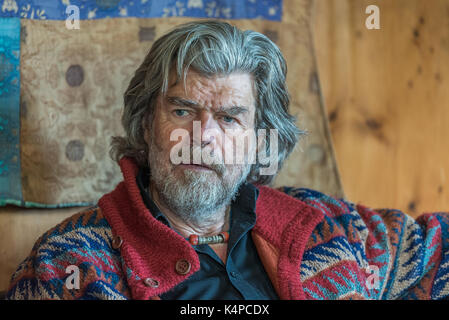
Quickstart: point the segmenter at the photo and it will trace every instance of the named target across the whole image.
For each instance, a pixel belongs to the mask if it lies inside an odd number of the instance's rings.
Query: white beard
[[[203,223],[210,222],[215,220],[215,215],[218,210],[227,206],[235,199],[239,188],[246,180],[251,168],[251,164],[235,165],[213,164],[208,166],[214,171],[201,171],[182,169],[164,160],[161,153],[156,146],[152,137],[149,150],[150,183],[152,183],[159,197],[170,210],[184,221],[200,225]]]

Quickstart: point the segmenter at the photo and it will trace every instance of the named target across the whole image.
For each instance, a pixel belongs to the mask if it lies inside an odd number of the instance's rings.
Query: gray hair
[[[122,116],[122,122],[126,135],[122,137],[112,137],[110,155],[117,162],[124,156],[134,158],[139,166],[146,166],[148,162],[148,147],[144,139],[144,130],[142,123],[150,123],[158,95],[167,93],[170,70],[176,68],[177,80],[185,80],[189,67],[205,76],[228,75],[234,72],[243,72],[252,75],[256,97],[255,129],[265,129],[266,152],[269,156],[270,129],[278,129],[278,171],[295,146],[300,135],[306,133],[297,128],[295,118],[287,112],[290,101],[286,83],[287,66],[280,50],[271,40],[262,34],[251,30],[243,31],[225,22],[210,20],[202,20],[182,24],[156,40],[143,62],[136,71],[124,95],[124,112]],[[252,166],[246,182],[257,184],[268,184],[273,180],[275,175],[260,175],[261,164],[257,162]]]

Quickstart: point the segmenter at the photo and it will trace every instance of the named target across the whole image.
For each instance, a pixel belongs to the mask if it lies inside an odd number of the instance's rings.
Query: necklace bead
[[[229,233],[227,232],[220,232],[219,234],[211,236],[205,236],[191,235],[190,234],[189,241],[192,245],[209,244],[225,243],[228,241],[229,237]]]

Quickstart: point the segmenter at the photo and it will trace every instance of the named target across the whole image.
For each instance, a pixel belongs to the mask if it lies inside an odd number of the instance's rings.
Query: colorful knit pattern
[[[449,299],[449,213],[426,214],[415,220],[399,211],[390,209],[374,210],[340,199],[336,199],[310,189],[283,187],[282,191],[321,211],[325,216],[309,237],[298,273],[306,299]],[[12,278],[6,299],[132,299],[130,285],[140,278],[124,263],[119,250],[112,248],[113,233],[100,208],[96,207],[73,216],[47,232],[37,241],[28,257],[22,262]],[[79,267],[80,289],[68,289],[65,282],[70,275],[65,269],[71,264]]]
[[[130,296],[124,271],[124,266],[119,252],[111,247],[112,235],[110,226],[98,208],[91,208],[67,219],[46,233],[38,239],[30,254],[21,264],[12,278],[11,288],[7,294],[7,299],[81,299],[85,300],[100,299],[125,299]],[[67,289],[66,281],[72,272],[66,273],[66,269],[70,264],[79,267],[80,289]],[[126,276],[132,276],[131,271]]]
[[[312,299],[413,299],[438,299],[449,298],[449,213],[424,214],[416,220],[398,210],[388,209],[373,210],[361,205],[356,205],[342,199],[338,200],[316,191],[308,189],[280,188],[286,193],[323,212],[325,218],[314,230],[309,240],[300,269],[301,278],[307,298]]]

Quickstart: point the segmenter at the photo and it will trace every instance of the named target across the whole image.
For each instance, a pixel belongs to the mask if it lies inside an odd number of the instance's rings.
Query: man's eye
[[[177,109],[173,112],[175,112],[175,115],[181,117],[186,116],[188,115],[188,111],[183,109]]]
[[[232,123],[236,120],[232,117],[228,116],[224,116],[222,117],[224,122],[228,123]]]

